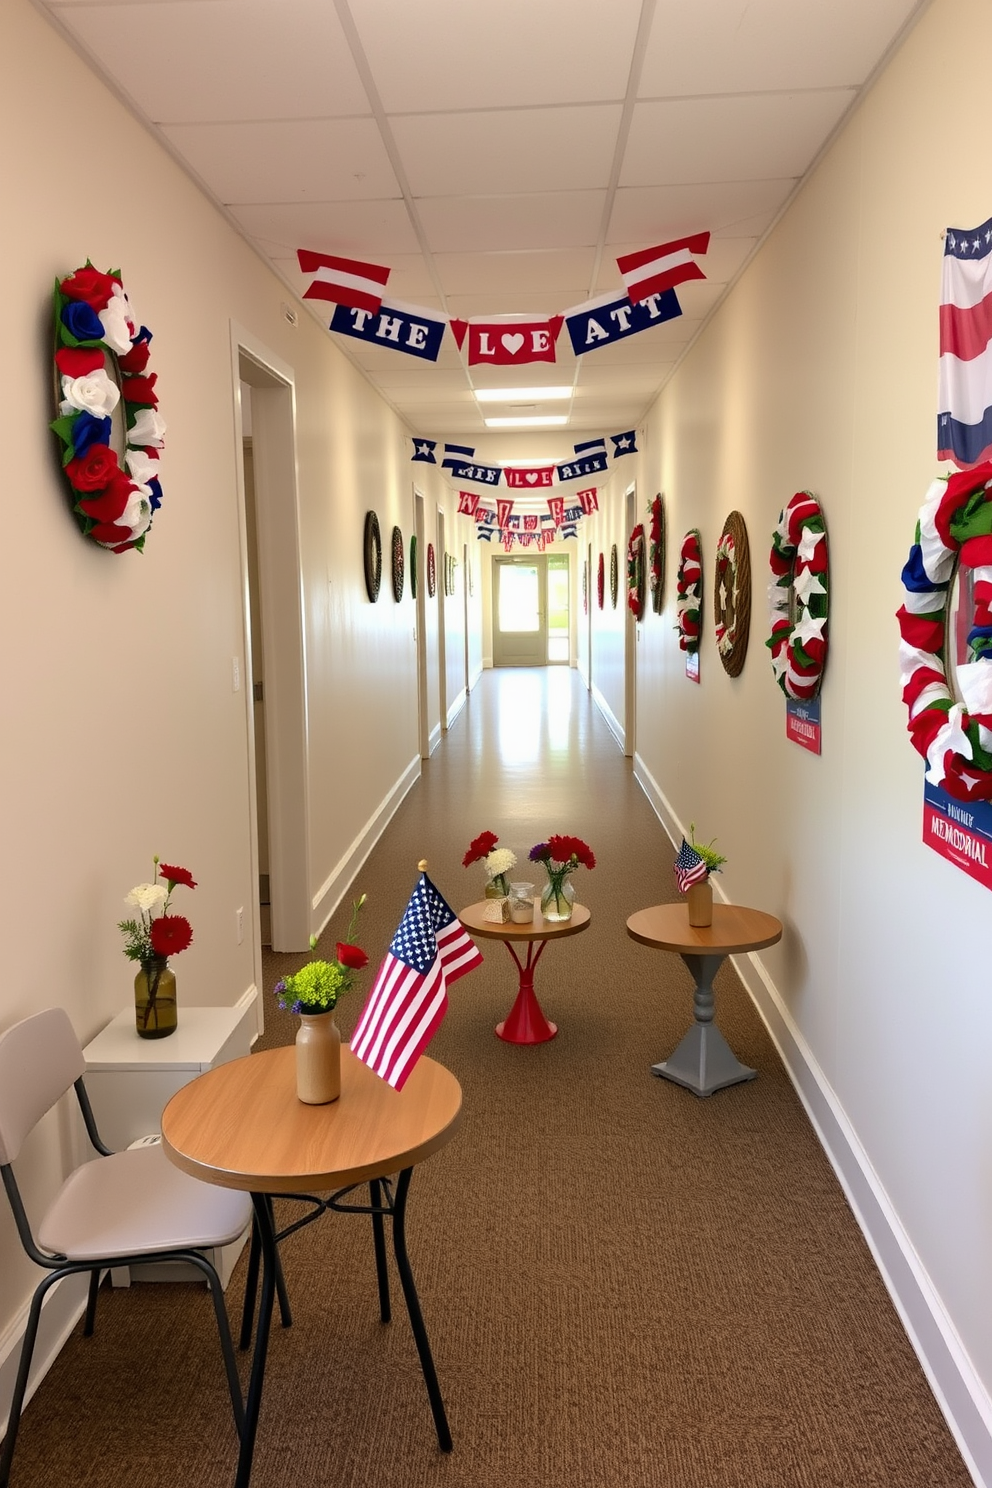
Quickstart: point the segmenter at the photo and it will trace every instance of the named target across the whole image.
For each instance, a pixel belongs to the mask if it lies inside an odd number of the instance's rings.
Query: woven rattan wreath
[[[373,510],[366,513],[364,528],[364,570],[367,593],[371,602],[375,603],[378,598],[381,583],[382,561],[381,536],[377,515]]]
[[[612,608],[616,609],[618,601],[619,589],[619,563],[617,546],[614,542],[611,549],[610,566],[610,591]]]
[[[702,603],[702,576],[700,542],[700,535],[697,529],[691,529],[683,538],[677,577],[677,626],[680,648],[691,655],[699,650]]]
[[[410,585],[411,597],[416,601],[418,589],[417,557],[418,549],[416,534],[412,534],[410,540]]]
[[[664,505],[662,496],[658,494],[650,504],[649,555],[651,606],[654,613],[661,614],[663,607],[663,581],[665,550]]]
[[[718,654],[725,670],[732,677],[738,676],[743,668],[749,640],[751,588],[749,546],[745,522],[740,512],[732,511],[727,518],[716,550],[714,581],[714,624]]]
[[[403,536],[399,526],[393,526],[391,540],[391,567],[392,587],[394,598],[397,603],[402,600],[404,591],[405,571],[405,552]]]
[[[588,615],[589,601],[589,570],[588,559],[583,561],[582,572],[582,593],[583,613]]]
[[[912,742],[927,761],[926,779],[960,801],[992,800],[992,516],[992,463],[933,482],[920,511],[914,543],[902,572],[906,600],[899,611],[901,680]],[[947,680],[947,669],[954,659],[946,654],[948,614],[956,567],[971,574],[974,610],[966,639],[971,660],[954,671],[962,702],[956,702]]]
[[[436,594],[437,583],[436,572],[436,561],[433,543],[428,543],[426,558],[427,591],[430,598],[434,598]]]
[[[771,633],[767,641],[777,682],[789,698],[806,701],[815,698],[819,692],[827,651],[828,592],[829,588],[827,543],[823,514],[818,500],[809,491],[796,492],[781,514],[770,555],[771,581],[769,592]]]
[[[646,584],[645,543],[645,532],[642,524],[638,524],[633,530],[628,541],[627,560],[627,604],[636,620],[641,620],[644,612]]]
[[[601,551],[598,558],[597,585],[597,590],[598,608],[603,611],[605,600],[605,562],[604,555]]]

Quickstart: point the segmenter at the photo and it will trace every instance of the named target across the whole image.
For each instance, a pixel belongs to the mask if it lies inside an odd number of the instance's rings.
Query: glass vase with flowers
[[[366,900],[366,894],[353,903],[347,942],[336,942],[336,956],[333,960],[313,959],[298,971],[279,980],[273,990],[282,1009],[300,1016],[300,1025],[296,1039],[297,1097],[306,1104],[327,1104],[339,1098],[341,1089],[340,1062],[341,1037],[333,1016],[337,1000],[353,986],[354,973],[368,965],[368,954],[353,942],[359,914]],[[310,951],[316,950],[317,936],[310,937]]]
[[[595,855],[584,841],[574,836],[555,834],[531,848],[529,855],[530,861],[543,863],[548,876],[548,882],[541,895],[541,908],[544,919],[550,923],[570,921],[575,897],[574,889],[569,880],[571,874],[581,865],[591,869],[596,865]]]
[[[138,1035],[145,1038],[162,1038],[174,1033],[178,1025],[175,975],[168,964],[169,957],[188,949],[193,937],[190,921],[184,916],[170,913],[173,890],[178,886],[195,889],[197,885],[189,871],[182,867],[161,863],[157,855],[153,857],[154,871],[153,882],[136,885],[125,898],[125,903],[137,911],[137,915],[118,924],[125,938],[125,956],[140,964],[134,982],[136,1026]]]

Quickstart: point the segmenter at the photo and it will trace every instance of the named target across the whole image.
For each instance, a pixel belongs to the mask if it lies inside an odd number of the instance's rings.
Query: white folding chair
[[[0,1463],[0,1488],[7,1486],[44,1296],[61,1277],[89,1271],[90,1277],[84,1336],[92,1335],[102,1270],[152,1261],[184,1260],[204,1274],[213,1301],[237,1431],[243,1432],[244,1408],[222,1288],[216,1271],[202,1251],[234,1242],[253,1220],[250,1195],[198,1181],[174,1167],[158,1145],[113,1153],[101,1142],[82,1078],[86,1059],[65,1010],[53,1007],[20,1022],[0,1035],[0,1172],[22,1244],[29,1257],[46,1271],[32,1298]],[[101,1156],[75,1169],[63,1184],[37,1228],[36,1239],[23,1204],[12,1167],[30,1130],[69,1089],[74,1086],[90,1142]]]

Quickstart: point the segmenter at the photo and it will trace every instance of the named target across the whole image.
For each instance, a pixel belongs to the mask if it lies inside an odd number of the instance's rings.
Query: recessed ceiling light
[[[478,402],[510,402],[536,400],[541,401],[558,401],[571,398],[573,390],[571,386],[544,387],[488,388],[474,390],[474,394]]]
[[[569,423],[569,416],[533,416],[529,417],[508,417],[486,418],[484,422],[486,427],[493,428],[554,427],[563,426]]]

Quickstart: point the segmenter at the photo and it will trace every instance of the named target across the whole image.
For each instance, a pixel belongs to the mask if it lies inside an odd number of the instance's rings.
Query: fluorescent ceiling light
[[[544,387],[504,388],[497,389],[487,388],[473,390],[478,402],[497,402],[558,401],[571,398],[573,390],[571,386]]]
[[[507,417],[485,418],[485,426],[491,428],[511,428],[565,426],[569,421],[568,416],[532,416],[530,417]]]

